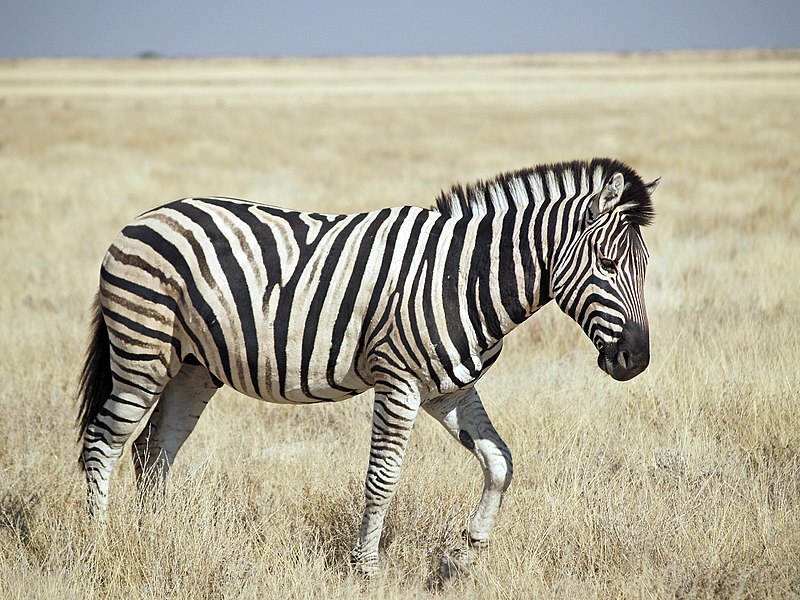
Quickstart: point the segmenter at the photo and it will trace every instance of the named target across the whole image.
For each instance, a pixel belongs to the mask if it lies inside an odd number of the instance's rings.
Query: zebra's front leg
[[[425,410],[443,424],[447,431],[476,457],[482,468],[484,476],[484,488],[467,530],[467,538],[470,548],[483,548],[487,544],[498,514],[503,495],[511,481],[513,469],[510,451],[494,428],[484,408],[475,387],[437,398],[423,405]]]
[[[365,485],[365,508],[355,547],[351,554],[351,564],[368,578],[379,573],[378,547],[385,517],[390,503],[398,486],[404,454],[420,405],[419,394],[409,386],[402,384],[376,385],[375,393],[369,462]],[[402,388],[408,388],[408,393],[403,393]]]

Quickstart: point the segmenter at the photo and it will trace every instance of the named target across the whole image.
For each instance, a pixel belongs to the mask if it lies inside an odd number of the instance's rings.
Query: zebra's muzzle
[[[599,353],[598,358],[598,366],[616,380],[621,381],[626,381],[636,376],[645,370],[649,364],[650,357],[649,348],[649,335],[647,330],[637,323],[628,323],[624,327],[618,342],[612,343],[598,344]]]

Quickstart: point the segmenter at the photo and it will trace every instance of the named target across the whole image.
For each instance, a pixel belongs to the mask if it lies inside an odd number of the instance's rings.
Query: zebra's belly
[[[253,352],[238,351],[230,352],[228,361],[221,361],[218,350],[217,356],[209,356],[209,369],[216,378],[243,394],[269,402],[299,404],[341,401],[357,395],[371,388],[373,384],[358,372],[356,358],[352,349],[343,348],[341,352],[335,353],[318,348],[304,354],[291,341],[281,347],[263,342],[257,354],[258,361],[253,361]]]
[[[237,391],[248,396],[272,403],[289,404],[310,404],[324,402],[339,402],[353,397],[373,387],[360,380],[344,382],[337,382],[334,386],[325,379],[319,380],[310,379],[307,385],[299,386],[290,384],[281,389],[280,382],[271,380],[265,381],[257,388],[241,385],[236,382],[227,381],[224,376],[217,378],[224,383],[229,385]]]
[[[307,404],[325,402],[339,402],[353,397],[367,390],[373,386],[366,385],[362,382],[357,386],[354,385],[346,388],[341,384],[334,387],[326,382],[312,382],[308,389],[288,389],[284,391],[284,395],[271,396],[263,399],[271,402],[299,404]]]
[[[342,382],[331,383],[325,378],[309,378],[302,386],[295,382],[289,382],[282,387],[279,381],[271,380],[263,381],[257,388],[246,386],[220,378],[224,382],[245,395],[273,403],[290,404],[308,404],[324,402],[336,402],[346,400],[366,391],[372,386],[357,378],[348,379]]]

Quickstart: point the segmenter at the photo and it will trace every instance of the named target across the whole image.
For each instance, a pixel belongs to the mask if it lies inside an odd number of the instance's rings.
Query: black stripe
[[[500,339],[503,335],[499,319],[492,300],[491,291],[492,283],[491,279],[490,250],[493,233],[494,207],[488,205],[486,216],[482,219],[478,229],[477,243],[486,245],[486,268],[479,272],[475,272],[471,265],[470,276],[474,283],[480,307],[480,316],[487,329],[489,336],[494,340]]]
[[[408,336],[406,329],[399,325],[395,328],[402,348],[402,357],[408,359],[418,368],[422,368],[422,363],[417,352],[414,351],[414,347]],[[393,314],[388,315],[389,318],[393,319],[394,323],[400,323],[402,318],[401,311],[401,306],[398,302],[392,309]]]
[[[401,302],[411,302],[412,305],[408,307],[413,320],[413,297],[409,297],[407,285],[411,264],[421,237],[420,230],[431,214],[431,211],[421,211],[415,219],[408,236],[408,242],[401,257],[401,268],[397,278],[397,286],[401,291],[398,295],[398,301],[393,307],[394,314],[390,316],[398,325],[397,333],[407,355],[418,367],[422,367],[418,356],[410,342],[403,327],[399,326],[401,322]],[[392,310],[390,305],[386,310]],[[409,324],[412,329],[413,325]]]
[[[499,262],[497,268],[501,300],[504,308],[512,322],[519,324],[523,322],[527,316],[525,307],[520,304],[519,297],[519,292],[516,274],[516,260],[514,254],[515,247],[518,242],[514,237],[515,233],[515,226],[518,213],[508,181],[503,181],[503,192],[506,196],[509,207],[502,220],[501,227],[499,249]]]
[[[581,308],[580,316],[575,318],[576,322],[582,326],[586,323],[589,315],[589,307],[593,302],[597,302],[601,307],[598,309],[594,309],[591,314],[593,316],[598,315],[602,315],[603,319],[610,323],[617,322],[621,324],[623,323],[616,317],[604,311],[610,309],[607,305],[607,299],[599,295],[594,293],[587,296],[585,304]],[[618,307],[619,312],[625,314],[621,309],[623,307]]]
[[[99,416],[106,416],[115,419],[111,413],[106,414],[100,411],[93,421],[94,429],[102,429],[112,438],[124,438],[127,440],[129,434],[124,434],[119,433],[106,422],[99,420]],[[101,434],[102,436],[101,441],[110,447],[111,445],[106,440],[108,436]]]
[[[574,287],[565,288],[565,294],[561,297],[565,300],[571,296],[572,298],[568,305],[562,306],[562,310],[578,322],[578,314],[581,308],[579,304],[582,294],[589,288],[594,285],[607,290],[609,289],[603,285],[604,282],[592,275],[590,265],[587,263],[575,266],[581,267],[572,271],[567,283]]]
[[[455,345],[459,355],[459,365],[469,354],[468,347],[463,327],[456,327],[456,340],[447,339],[443,343],[432,304],[436,300],[432,288],[432,284],[437,262],[442,260],[439,255],[439,243],[445,220],[441,218],[435,225],[428,242],[425,253],[428,266],[423,294],[423,312],[428,332],[439,362],[453,383],[460,387],[467,383],[455,375],[455,366],[447,351],[447,345]],[[451,255],[451,249],[449,245],[444,257],[445,265],[444,275],[446,280],[440,283],[444,292],[445,287],[449,288],[449,296],[458,296],[458,257],[456,256],[456,266],[452,271],[448,271],[448,259]],[[449,333],[447,318],[448,312],[454,312],[457,319],[459,311],[458,307],[460,299],[456,299],[453,304],[444,304],[445,320],[444,326],[445,332]],[[442,301],[445,301],[443,292]],[[461,242],[463,244],[463,235]]]
[[[388,379],[380,378],[375,378],[375,386],[381,386],[385,388],[390,389],[400,394],[406,393],[398,386],[393,385],[392,381]],[[390,376],[394,374],[389,373]]]
[[[138,423],[140,419],[130,419],[124,418],[117,414],[113,412],[104,405],[100,409],[98,412],[98,416],[109,417],[117,422],[122,423],[134,424]]]
[[[481,222],[478,228],[472,249],[468,274],[466,295],[467,311],[471,326],[476,336],[476,340],[480,349],[485,350],[489,344],[483,330],[483,321],[477,295],[477,289],[480,277],[490,269],[490,251],[480,234],[485,235],[485,228]]]
[[[536,283],[536,277],[537,271],[532,251],[531,244],[535,232],[531,228],[531,221],[534,213],[535,205],[530,188],[527,181],[523,181],[528,199],[528,204],[523,211],[523,215],[521,223],[519,244],[522,266],[524,277],[525,296],[526,302],[529,308],[533,307],[534,303],[534,291]],[[536,261],[542,260],[537,256]],[[542,270],[540,264],[539,273]],[[537,250],[541,253],[541,248]]]
[[[109,342],[109,346],[116,355],[123,359],[141,362],[157,361],[166,366],[163,357],[157,354],[137,353],[131,352],[118,347],[113,342]]]
[[[482,369],[484,372],[493,365],[495,361],[499,358],[501,352],[497,352],[497,353],[491,356],[483,362]]]
[[[160,331],[152,329],[117,312],[105,307],[103,311],[104,316],[113,320],[130,330],[140,334],[175,346],[180,356],[180,343],[170,335]]]
[[[136,370],[128,367],[122,364],[115,363],[114,367],[126,373],[134,376],[143,378],[150,382],[157,387],[160,387],[161,383],[147,373]]]
[[[147,394],[152,396],[157,395],[158,392],[148,389],[128,379],[121,376],[116,373],[112,372],[112,379],[119,382],[124,385],[137,389]]]
[[[110,399],[119,404],[131,406],[146,411],[149,407],[145,405],[141,405],[137,403],[132,401],[126,400],[117,395],[111,394]]]
[[[547,254],[553,255],[554,251],[555,237],[550,237],[549,228],[545,226],[544,217],[548,210],[550,203],[545,193],[536,211],[533,228],[537,246],[536,253],[541,279],[539,286],[539,297],[537,301],[537,305],[542,306],[550,300],[549,292],[550,280],[549,264],[554,257]],[[526,189],[528,190],[530,200],[535,206],[536,199],[530,186],[530,181],[527,181]]]
[[[372,351],[372,355],[380,358],[389,365],[394,368],[403,371],[409,371],[407,366],[398,361],[401,356],[400,349],[388,338],[386,338],[381,345],[386,344],[392,352],[391,354],[380,349],[380,344]]]
[[[380,411],[376,410],[375,413],[376,415],[381,416],[385,415],[397,421],[401,421],[405,423],[413,423],[415,419],[410,419],[406,417],[402,416],[398,413],[390,409],[385,402],[376,397],[374,403],[374,407],[380,407]]]
[[[461,320],[461,308],[466,299],[463,295],[463,291],[459,288],[461,257],[463,251],[468,220],[462,219],[453,225],[453,235],[445,257],[445,264],[444,269],[445,279],[442,285],[442,305],[445,309],[445,325],[448,337],[459,354],[460,362],[468,367],[473,378],[478,373],[475,369],[470,358],[471,353],[465,329],[465,325]]]
[[[416,354],[422,358],[427,368],[427,372],[437,388],[441,389],[441,381],[434,367],[430,351],[431,344],[442,362],[439,336],[430,302],[431,297],[430,286],[431,271],[434,267],[433,257],[435,256],[438,237],[444,222],[445,218],[437,218],[427,237],[423,254],[415,272],[407,298],[409,323],[408,328],[416,345]],[[415,306],[421,284],[423,286],[422,303],[422,315],[418,315],[425,323],[428,336],[427,343],[423,341],[421,333],[422,328],[417,315]],[[422,282],[423,272],[427,266],[426,281]],[[448,364],[450,359],[446,359]]]

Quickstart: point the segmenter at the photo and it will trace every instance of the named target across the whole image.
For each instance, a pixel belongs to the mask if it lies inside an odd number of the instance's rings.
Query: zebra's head
[[[595,172],[599,185],[575,205],[572,222],[575,226],[558,256],[552,272],[553,296],[561,309],[578,323],[598,350],[598,366],[616,380],[623,381],[633,378],[647,368],[650,359],[649,330],[644,298],[644,285],[648,254],[640,229],[652,220],[653,212],[650,196],[658,184],[659,179],[645,185],[635,172],[617,162],[614,169],[602,174]]]

